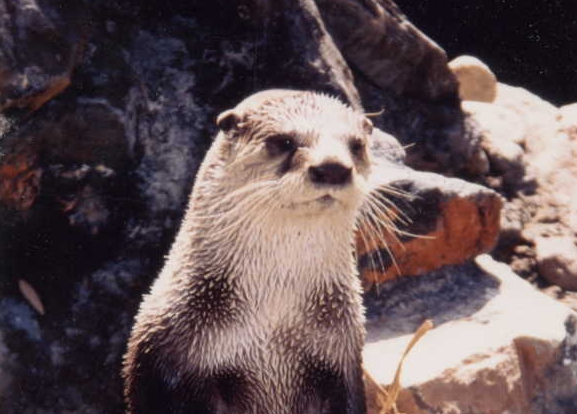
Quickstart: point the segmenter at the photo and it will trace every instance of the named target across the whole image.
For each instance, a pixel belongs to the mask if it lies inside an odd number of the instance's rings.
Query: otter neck
[[[311,285],[322,285],[341,280],[346,283],[356,276],[353,253],[354,216],[343,217],[339,215],[298,218],[270,214],[263,217],[249,217],[236,228],[232,227],[230,231],[222,231],[222,223],[207,224],[194,218],[187,220],[191,225],[180,236],[181,241],[188,244],[187,249],[180,250],[189,252],[187,263],[210,263],[220,269],[233,269],[226,277],[233,278],[238,286],[248,292],[262,292],[266,295],[274,295],[274,292],[285,292],[293,288],[301,290]],[[186,274],[199,274],[198,270]],[[264,284],[268,289],[261,289]]]

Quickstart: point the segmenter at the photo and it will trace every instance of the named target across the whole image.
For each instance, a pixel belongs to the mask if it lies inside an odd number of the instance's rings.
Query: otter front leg
[[[127,414],[233,414],[241,411],[234,407],[234,397],[233,390],[236,378],[234,373],[224,373],[214,376],[202,375],[189,368],[185,371],[180,367],[168,365],[166,358],[160,358],[153,348],[147,347],[141,343],[134,352],[128,354],[125,369],[125,396],[128,407]]]
[[[366,414],[366,401],[362,367],[360,363],[353,371],[347,385],[347,414]]]
[[[185,378],[175,367],[166,367],[166,362],[158,358],[154,350],[148,349],[144,352],[140,346],[127,362],[125,370],[125,396],[128,408],[126,414],[212,414],[216,412],[211,409],[206,387],[206,381],[195,380],[194,378]]]
[[[318,414],[366,414],[366,408],[364,386],[360,364],[358,368],[354,368],[348,377],[329,368],[320,363],[308,364],[309,368],[305,380],[304,394],[300,400],[302,405],[293,410],[294,413]]]

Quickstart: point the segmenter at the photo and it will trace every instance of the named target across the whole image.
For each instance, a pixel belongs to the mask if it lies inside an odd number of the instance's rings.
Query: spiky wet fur
[[[367,120],[335,99],[310,92],[268,91],[249,98],[234,109],[239,121],[230,131],[219,133],[199,171],[183,224],[161,273],[141,304],[128,346],[124,364],[125,394],[129,414],[173,413],[200,414],[278,414],[365,413],[361,363],[361,353],[364,337],[364,318],[353,250],[353,236],[356,217],[366,191],[366,179],[371,170],[367,152],[357,159],[350,154],[348,143],[352,136],[368,140]],[[307,178],[308,167],[327,160],[336,160],[353,168],[353,182],[343,188],[318,188]],[[287,166],[286,159],[268,156],[264,143],[268,136],[280,132],[298,136],[300,146]],[[326,203],[318,197],[329,193],[333,200]]]

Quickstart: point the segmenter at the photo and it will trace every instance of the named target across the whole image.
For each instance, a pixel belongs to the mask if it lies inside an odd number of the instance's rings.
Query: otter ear
[[[228,132],[234,129],[236,129],[241,121],[241,119],[239,115],[234,109],[230,109],[223,112],[217,117],[216,124],[218,128],[225,132]]]
[[[362,122],[362,126],[365,133],[369,136],[371,136],[373,131],[373,125],[372,121],[365,117]]]

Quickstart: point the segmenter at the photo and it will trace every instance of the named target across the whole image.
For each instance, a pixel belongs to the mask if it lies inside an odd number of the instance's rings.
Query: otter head
[[[263,209],[277,217],[316,217],[320,215],[345,214],[353,218],[365,194],[370,167],[369,141],[372,131],[372,124],[368,119],[332,97],[312,92],[273,90],[258,93],[248,98],[233,109],[224,112],[217,118],[217,124],[221,132],[217,138],[223,167],[219,175],[222,184],[229,187],[230,193],[245,188],[244,196],[256,197],[261,200]]]

